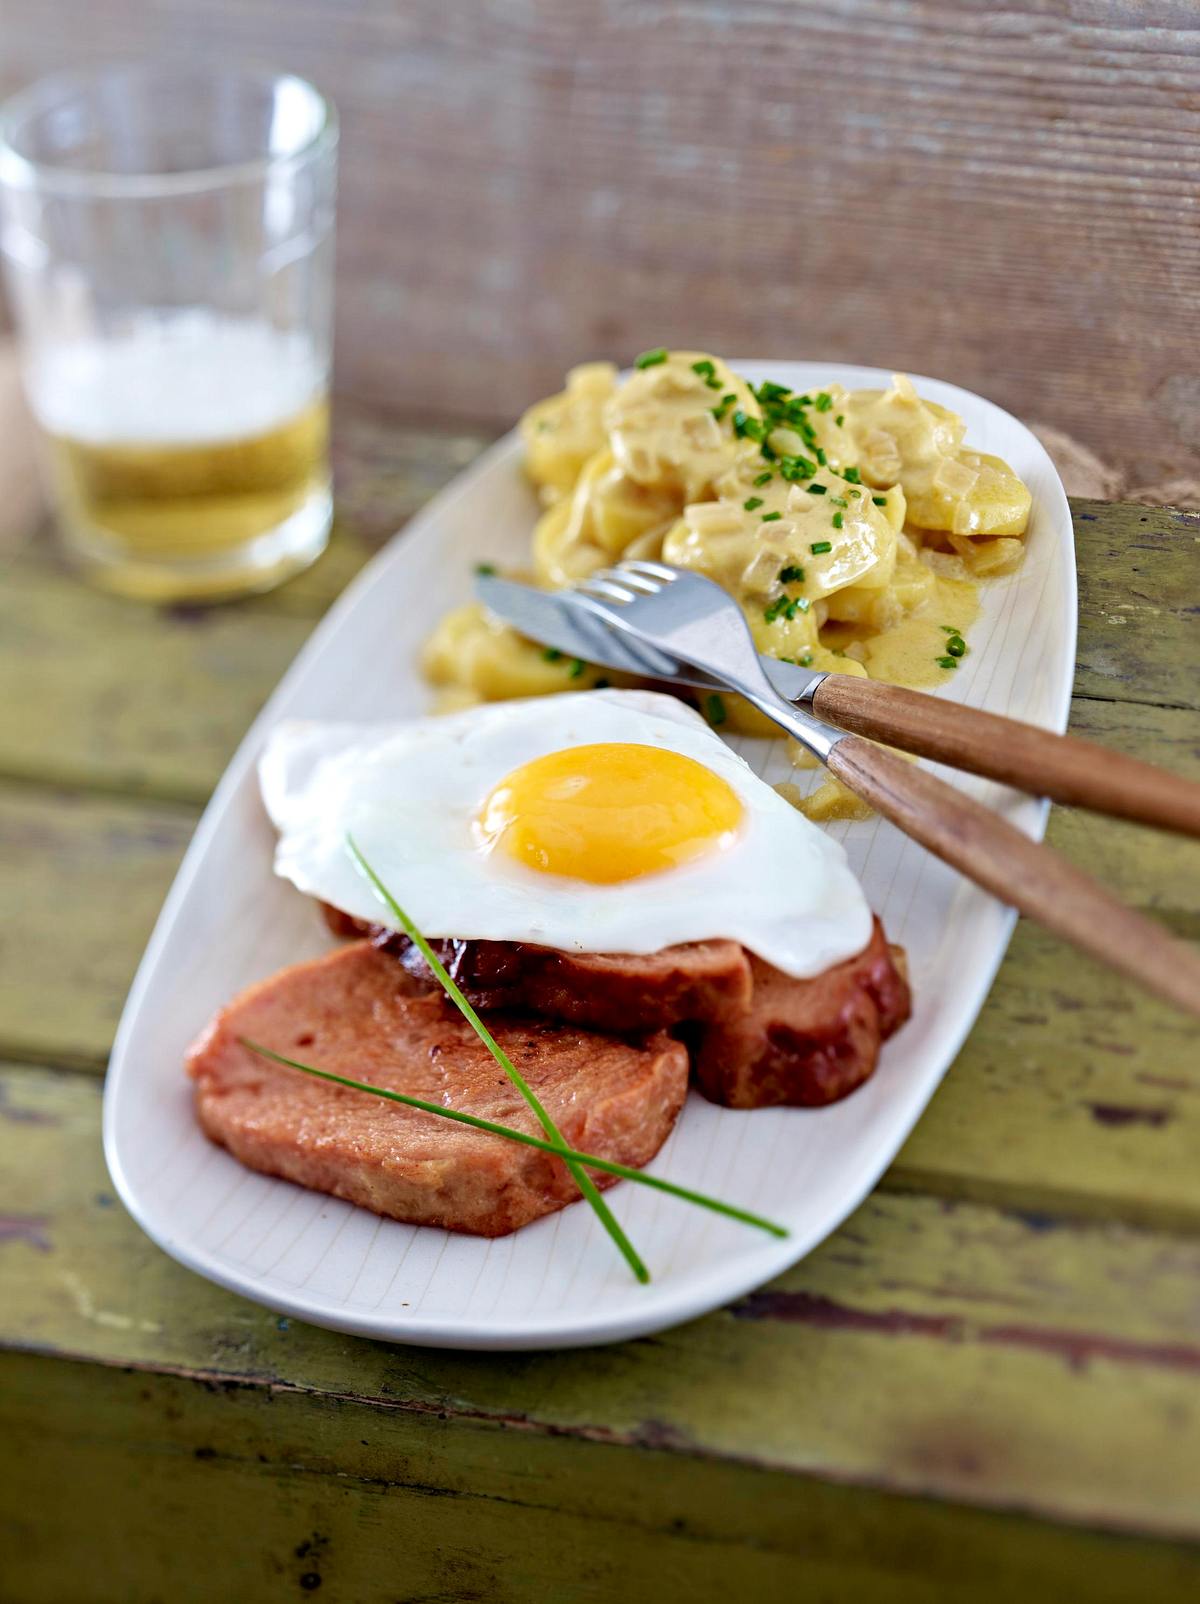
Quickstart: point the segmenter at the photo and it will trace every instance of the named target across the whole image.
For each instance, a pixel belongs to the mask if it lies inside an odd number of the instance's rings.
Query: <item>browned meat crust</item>
[[[578,1190],[562,1162],[529,1148],[274,1065],[239,1045],[243,1036],[315,1065],[540,1134],[536,1119],[482,1044],[438,992],[407,974],[391,955],[364,941],[294,966],[247,990],[219,1014],[188,1055],[199,1119],[207,1134],[249,1167],[335,1195],[399,1220],[488,1236],[503,1235],[578,1198]],[[686,1049],[663,1034],[624,1039],[517,1015],[493,1023],[495,1037],[524,1074],[572,1146],[640,1168],[652,1158],[670,1132],[687,1093]],[[600,1187],[613,1178],[595,1174]]]
[[[520,1011],[596,1029],[626,1033],[670,1028],[682,1022],[715,1018],[749,1007],[751,995],[750,959],[736,941],[716,940],[677,945],[649,955],[573,953],[524,943],[477,940],[439,939],[429,943],[453,979],[479,1011]],[[421,954],[406,937],[363,923],[323,903],[325,919],[335,936],[366,936],[397,955],[407,971],[419,979],[433,980]]]
[[[444,940],[432,944],[456,981],[481,1011],[514,1009],[577,1024],[619,1031],[678,1027],[692,1049],[696,1083],[707,1098],[739,1109],[774,1105],[821,1106],[846,1096],[872,1075],[881,1045],[910,1015],[910,998],[900,949],[889,949],[878,919],[864,952],[810,980],[794,980],[730,941],[710,941],[669,948],[648,956],[571,954],[517,943]],[[408,940],[324,906],[326,921],[338,936],[369,934],[418,978],[429,978],[424,962]]]
[[[751,1008],[740,1014],[728,1014],[699,1028],[694,1046],[693,1069],[699,1088],[709,1100],[738,1109],[777,1105],[823,1106],[849,1095],[874,1072],[881,1043],[910,1016],[910,991],[876,918],[871,941],[863,952],[809,980],[795,980],[752,955],[753,997]]]

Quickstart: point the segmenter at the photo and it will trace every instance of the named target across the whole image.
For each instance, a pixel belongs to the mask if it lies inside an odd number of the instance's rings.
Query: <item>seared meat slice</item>
[[[239,1045],[242,1036],[314,1065],[541,1134],[539,1123],[470,1028],[438,991],[408,974],[394,956],[362,940],[318,959],[293,966],[252,987],[219,1013],[189,1054],[199,1120],[208,1135],[248,1166],[338,1196],[394,1219],[487,1236],[503,1235],[580,1197],[564,1163],[547,1154],[273,1064]],[[521,1070],[572,1146],[631,1165],[647,1164],[669,1134],[686,1095],[688,1068],[685,1047],[664,1035],[620,1038],[512,1015],[492,1022],[493,1035]],[[597,1173],[597,1186],[611,1185],[613,1178]]]
[[[671,947],[647,956],[566,953],[517,943],[447,939],[431,943],[451,974],[481,1012],[510,1009],[617,1031],[670,1028],[688,1042],[698,1088],[712,1101],[739,1108],[779,1105],[822,1106],[847,1096],[873,1073],[881,1044],[910,1016],[910,999],[900,948],[890,948],[877,918],[869,944],[860,954],[806,981],[790,977],[731,941],[715,940]],[[383,949],[393,951],[413,977],[430,979],[424,960],[407,939],[325,907],[325,918],[336,935],[369,933]]]
[[[910,993],[877,918],[871,940],[862,953],[808,980],[795,980],[752,955],[753,997],[749,1010],[704,1023],[694,1034],[693,1069],[699,1088],[711,1101],[742,1109],[775,1105],[822,1106],[845,1097],[873,1074],[881,1043],[910,1016]]]
[[[714,940],[677,945],[649,955],[572,953],[530,944],[494,941],[442,939],[429,943],[450,974],[479,1011],[512,1010],[562,1020],[593,1029],[632,1032],[669,1028],[684,1021],[720,1018],[748,1007],[751,995],[750,960],[736,941]],[[417,978],[432,979],[420,952],[405,937],[361,922],[323,903],[325,918],[335,936],[366,936],[398,955],[405,968]]]

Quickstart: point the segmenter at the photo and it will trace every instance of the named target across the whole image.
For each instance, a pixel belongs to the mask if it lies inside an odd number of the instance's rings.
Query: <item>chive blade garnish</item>
[[[353,837],[347,834],[346,841],[350,854],[378,897],[420,952],[430,970],[536,1116],[556,1151],[565,1152],[566,1144],[557,1126],[523,1076],[496,1041],[480,1017],[442,965],[423,936],[411,921],[363,855]],[[648,1270],[586,1172],[574,1160],[564,1159],[573,1178],[640,1282],[645,1283],[650,1279]]]
[[[239,1038],[240,1045],[259,1056],[316,1078],[402,1104],[408,1107],[478,1129],[626,1180],[638,1183],[782,1238],[790,1234],[785,1228],[761,1216],[618,1162],[557,1145],[550,1141],[478,1116],[348,1077],[289,1058],[247,1038]]]
[[[820,541],[810,544],[810,550],[813,555],[820,555],[832,551],[832,543],[829,541]]]
[[[958,665],[956,658],[951,656],[942,656],[935,659],[938,666],[944,669],[955,669]]]
[[[827,492],[827,487],[822,484],[811,484],[807,487],[808,493],[816,495],[825,495]]]
[[[544,661],[551,663],[556,663],[562,660],[564,654],[558,649],[549,646],[543,649],[542,656]]]
[[[783,515],[778,511],[772,511],[761,515],[761,522],[780,521]]]
[[[497,569],[495,565],[488,562],[480,562],[475,564],[474,568],[474,572],[477,576],[482,577],[493,576],[497,574]]]
[[[835,530],[842,530],[844,522],[844,514],[840,511],[833,513],[832,521],[832,525]]]
[[[772,472],[768,469],[758,474],[752,482],[755,487],[760,487],[770,481],[772,477]]]
[[[643,352],[636,357],[634,364],[635,368],[641,370],[665,363],[668,359],[668,351],[662,347]]]
[[[887,505],[887,496],[873,495],[871,499],[873,504],[879,507],[883,507]]]
[[[751,496],[744,501],[743,508],[747,511],[753,511],[763,505],[763,499],[758,496]]]
[[[717,727],[725,723],[727,716],[725,705],[722,697],[716,694],[711,694],[706,698],[705,705],[708,721],[713,727]]]
[[[805,576],[804,568],[793,564],[789,564],[781,568],[778,577],[780,582],[784,584],[803,581]]]

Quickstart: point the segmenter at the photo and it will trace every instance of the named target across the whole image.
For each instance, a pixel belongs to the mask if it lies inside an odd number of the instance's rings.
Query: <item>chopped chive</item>
[[[777,521],[781,519],[782,515],[779,511],[773,511],[762,515],[761,521],[765,522],[772,521]]]
[[[790,564],[781,568],[778,577],[780,582],[786,584],[803,581],[806,573],[802,567]]]
[[[811,544],[810,550],[813,555],[820,555],[832,551],[832,543],[829,541],[820,541]]]
[[[780,616],[787,604],[786,596],[780,596],[765,609],[763,615],[765,622],[772,623]]]
[[[770,403],[785,400],[791,393],[787,387],[771,381],[764,381],[754,392],[760,403]]]
[[[849,466],[840,470],[841,477],[850,484],[861,484],[861,478],[860,472],[857,466]]]
[[[760,487],[770,481],[773,476],[772,472],[768,469],[760,473],[754,478],[753,483],[754,487]]]
[[[555,663],[561,660],[564,654],[560,650],[553,647],[546,647],[543,651],[542,656],[545,661],[551,663]]]
[[[733,425],[735,434],[740,438],[749,438],[760,443],[764,441],[766,432],[764,424],[759,420],[752,417],[740,408],[733,413]]]
[[[960,658],[964,656],[967,650],[965,641],[960,636],[956,635],[951,637],[947,643],[946,650],[948,655],[955,658]]]
[[[780,459],[780,475],[788,482],[794,482],[812,477],[816,470],[816,464],[805,457],[799,456],[785,456]]]
[[[712,377],[715,373],[715,369],[714,364],[711,360],[703,359],[695,362],[691,364],[692,371],[703,377]]]
[[[799,659],[798,666],[808,667],[812,665],[813,659],[811,653],[807,653]]]
[[[843,528],[844,517],[843,512],[839,511],[833,514],[832,523],[834,529],[839,530]]]
[[[821,466],[825,466],[827,462],[827,458],[825,453],[821,447],[814,445],[813,448],[814,455]]]
[[[478,576],[483,577],[496,575],[498,571],[494,564],[487,562],[479,562],[474,565],[474,573]]]
[[[593,688],[599,690],[611,687],[611,681],[605,677],[599,677],[594,681]]]
[[[706,698],[705,709],[709,723],[716,728],[726,721],[727,715],[725,705],[721,696],[712,693]]]
[[[849,503],[845,497],[839,496],[834,496],[830,498],[831,504],[844,509],[848,508]]]
[[[827,491],[827,486],[820,484],[812,484],[807,487],[809,493],[819,495],[825,495]]]
[[[873,495],[871,499],[873,504],[877,506],[882,507],[887,505],[887,497],[880,495]]]
[[[938,626],[941,631],[949,635],[959,635],[961,632],[957,626],[952,626],[943,624]]]
[[[781,656],[777,660],[794,665],[796,664],[796,659],[789,656]]]
[[[819,412],[823,413],[831,410],[833,402],[832,396],[827,392],[820,392],[815,399],[815,409]]]
[[[853,498],[857,499],[861,497],[862,493],[861,489],[854,487],[850,487],[847,491],[847,495]]]
[[[838,414],[835,419],[835,425],[840,428],[844,425],[844,414]]]
[[[736,394],[728,393],[723,396],[718,404],[710,410],[719,423],[723,420],[728,410],[736,401]]]
[[[742,504],[745,511],[754,511],[763,504],[763,498],[756,496],[751,496]]]
[[[810,600],[806,597],[801,597],[796,599],[792,605],[795,610],[806,613],[810,610],[811,604]],[[793,616],[793,613],[789,612],[789,617]]]
[[[587,665],[583,659],[577,657],[572,660],[569,670],[569,678],[575,679],[581,676],[584,672]]]
[[[947,670],[957,668],[958,664],[956,658],[949,656],[943,656],[935,659],[937,666]]]
[[[658,347],[644,352],[637,356],[634,364],[635,368],[641,370],[665,363],[668,359],[668,352],[666,348]]]

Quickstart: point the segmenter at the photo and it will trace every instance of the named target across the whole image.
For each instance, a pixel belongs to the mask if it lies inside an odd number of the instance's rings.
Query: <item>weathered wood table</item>
[[[36,544],[7,563],[0,589],[0,1059],[0,1454],[4,1476],[0,1598],[6,1601],[280,1600],[312,1592],[344,1601],[701,1599],[912,1600],[1168,1600],[1200,1597],[1200,1063],[1188,1022],[1022,923],[970,1043],[878,1191],[831,1241],[772,1286],[688,1327],[616,1348],[545,1355],[460,1355],[370,1344],[279,1319],[188,1274],[146,1241],[115,1200],[99,1150],[100,1076],[128,981],[200,808],[244,728],[328,602],[375,543],[479,449],[476,438],[435,436],[350,417],[341,428],[342,529],[316,570],[274,596],[212,612],[156,612],[90,594]],[[1192,774],[1200,773],[1196,620],[1200,518],[1168,510],[1075,504],[1083,597],[1073,728]],[[1121,894],[1186,936],[1200,927],[1200,848],[1120,824],[1056,810],[1049,836]]]

